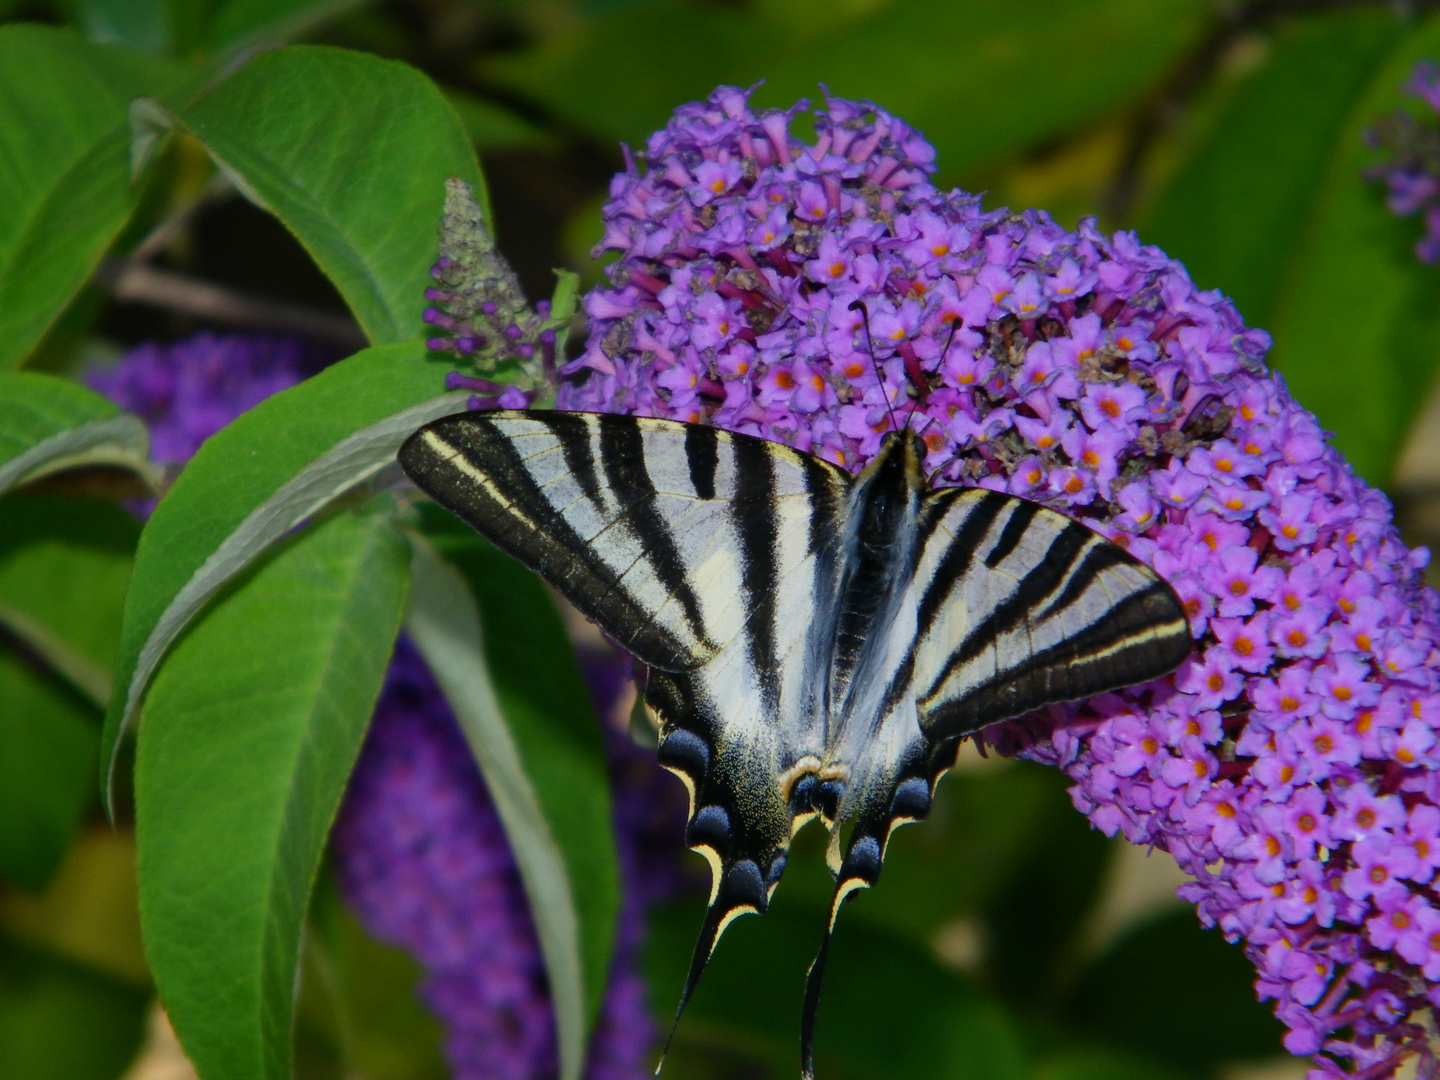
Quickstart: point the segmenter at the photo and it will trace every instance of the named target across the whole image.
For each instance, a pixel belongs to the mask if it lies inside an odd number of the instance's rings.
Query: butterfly
[[[821,948],[807,976],[801,1035],[803,1076],[813,1078],[813,1030],[829,943],[842,901],[877,882],[893,828],[926,817],[937,781],[954,763],[962,738],[1033,709],[1159,678],[1176,668],[1191,651],[1191,635],[1181,602],[1169,586],[1135,557],[1077,521],[1026,499],[982,488],[929,488],[922,469],[925,446],[911,431],[893,431],[858,477],[814,455],[760,438],[701,425],[614,414],[494,409],[434,420],[409,438],[398,454],[403,469],[421,489],[547,581],[648,668],[645,701],[661,719],[658,760],[684,782],[690,798],[686,842],[712,864],[710,900],[676,1015],[677,1023],[722,933],[736,916],[766,911],[797,829],[817,816],[831,833],[826,859],[837,883]]]

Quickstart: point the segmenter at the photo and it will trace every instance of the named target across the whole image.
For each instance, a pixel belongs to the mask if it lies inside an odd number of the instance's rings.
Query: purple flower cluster
[[[1370,143],[1387,151],[1392,160],[1367,171],[1367,179],[1384,182],[1388,191],[1387,204],[1396,215],[1407,217],[1423,211],[1426,234],[1415,246],[1416,256],[1424,263],[1440,263],[1440,125],[1433,114],[1422,120],[1403,110],[1398,110],[1379,121],[1366,133]],[[1440,66],[1427,61],[1418,64],[1405,90],[1422,102],[1435,114],[1440,114]]]
[[[935,484],[968,483],[1030,497],[1084,520],[1157,569],[1184,599],[1197,644],[1191,659],[1167,679],[991,728],[985,738],[1002,750],[1062,766],[1074,781],[1073,800],[1100,830],[1170,851],[1195,880],[1181,892],[1256,963],[1260,997],[1274,1000],[1292,1053],[1316,1056],[1311,1076],[1387,1077],[1411,1055],[1431,1077],[1437,1065],[1427,1041],[1440,1000],[1440,760],[1436,594],[1421,584],[1428,554],[1399,542],[1387,500],[1356,477],[1263,361],[1269,336],[1245,326],[1228,299],[1196,289],[1181,265],[1128,233],[1060,229],[1044,212],[982,211],[978,198],[928,184],[933,152],[915,132],[871,104],[831,100],[815,116],[815,145],[803,145],[788,129],[800,110],[752,112],[746,92],[722,87],[705,102],[685,106],[613,182],[601,250],[619,251],[608,285],[588,296],[589,348],[564,370],[558,405],[706,422],[779,440],[858,470],[876,451],[892,420],[923,432]]]
[[[426,972],[419,993],[446,1027],[446,1053],[457,1080],[537,1080],[556,1072],[555,1033],[544,968],[524,890],[501,825],[451,711],[419,655],[403,638],[397,648],[373,724],[331,838],[340,889],[372,932],[414,954]],[[602,1014],[592,1040],[587,1076],[608,1080],[644,1076],[654,1032],[635,958],[642,934],[643,896],[633,887],[626,894],[617,935],[616,960]],[[620,831],[623,869],[632,870],[642,861],[632,837]],[[646,795],[641,786],[626,794],[632,800]]]

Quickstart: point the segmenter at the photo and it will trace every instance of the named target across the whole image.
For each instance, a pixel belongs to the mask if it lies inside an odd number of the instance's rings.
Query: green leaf
[[[0,878],[33,892],[44,887],[57,871],[94,790],[93,785],[98,732],[96,711],[74,690],[9,647],[0,647],[0,765]]]
[[[173,641],[210,598],[270,544],[390,464],[402,440],[426,421],[463,408],[465,392],[434,396],[443,383],[444,363],[428,362],[421,342],[369,349],[332,366],[308,381],[265,400],[205,443],[157,507],[141,537],[115,668],[115,689],[107,714],[101,749],[102,780],[108,793],[117,742],[136,711],[150,676]]]
[[[1411,250],[1421,226],[1390,214],[1378,187],[1361,179],[1377,155],[1363,140],[1366,128],[1405,100],[1401,88],[1417,60],[1440,49],[1440,19],[1431,17],[1410,30],[1386,11],[1362,9],[1294,23],[1278,34],[1268,63],[1244,85],[1141,224],[1141,235],[1183,260],[1201,287],[1217,287],[1234,297],[1247,322],[1271,330],[1275,343],[1270,357],[1298,401],[1315,412],[1355,468],[1373,482],[1384,483],[1440,357],[1440,269],[1420,265]],[[1341,312],[1356,312],[1356,333],[1336,332]]]
[[[408,550],[386,517],[339,515],[299,535],[224,598],[180,642],[155,679],[138,748],[136,786],[141,914],[149,960],[171,1021],[198,1071],[209,1080],[267,1080],[288,1077],[294,989],[302,924],[325,840],[377,698],[405,602]]]
[[[572,322],[578,310],[580,281],[579,275],[572,271],[558,268],[555,272],[557,279],[556,284],[551,300],[551,313],[548,325],[556,330],[556,355],[563,357]]]
[[[101,500],[15,495],[0,501],[0,622],[13,631],[100,710],[109,700],[111,667],[118,644],[122,610],[140,528],[132,516],[112,504]]]
[[[292,47],[264,53],[186,108],[173,112],[174,120],[203,143],[218,165],[248,198],[276,215],[301,243],[342,294],[370,341],[376,345],[407,341],[419,333],[447,177],[458,176],[483,191],[483,179],[465,131],[438,88],[421,73],[401,63],[330,47]]]
[[[0,936],[0,1075],[12,1080],[116,1080],[139,1050],[149,993]]]
[[[368,0],[227,0],[218,5],[205,34],[206,44],[214,52],[232,54],[246,48],[258,48],[291,40],[346,12],[361,6]]]
[[[703,98],[719,83],[746,86],[765,78],[758,102],[786,107],[824,82],[836,96],[869,99],[923,131],[939,149],[939,165],[948,173],[982,164],[1064,131],[1143,91],[1200,40],[1208,25],[1209,5],[1198,0],[1041,0],[1027,4],[1023,18],[1004,0],[911,0],[840,5],[809,0],[781,0],[738,6],[675,0],[620,9],[524,52],[485,60],[483,75],[530,97],[550,112],[602,139],[640,145],[685,100]]]
[[[600,728],[554,603],[536,578],[447,515],[429,516],[436,552],[418,537],[415,542],[412,603],[406,626],[456,713],[508,836],[528,896],[548,974],[559,1037],[562,1078],[577,1080],[583,1067],[586,1033],[597,1015],[605,991],[619,895],[606,766]]]
[[[148,433],[140,419],[123,413],[104,397],[68,380],[42,374],[0,372],[0,492],[64,469],[92,465],[106,465],[126,468],[152,482],[157,474],[148,461]]]
[[[137,95],[163,96],[183,78],[181,70],[115,46],[90,45],[68,30],[12,23],[0,28],[0,158],[0,368],[12,367],[25,359],[88,277],[131,214],[139,195],[128,173],[128,100]]]
[[[118,639],[122,606],[139,526],[128,514],[103,501],[15,495],[0,501],[0,623],[51,669],[47,673],[15,651],[0,647],[0,819],[0,876],[33,890],[44,886],[55,872],[91,797],[101,712],[108,697],[110,666]]]

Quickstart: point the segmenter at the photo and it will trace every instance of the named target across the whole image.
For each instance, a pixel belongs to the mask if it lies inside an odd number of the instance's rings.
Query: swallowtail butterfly
[[[720,935],[737,915],[764,912],[781,876],[793,833],[817,815],[832,833],[827,858],[837,884],[821,949],[806,979],[802,1033],[803,1075],[812,1076],[813,1027],[829,939],[841,901],[876,882],[893,828],[926,817],[935,784],[954,762],[962,737],[1035,708],[1161,677],[1182,663],[1192,644],[1182,605],[1168,585],[1118,545],[1036,502],[980,488],[928,489],[922,472],[923,444],[912,432],[892,433],[860,476],[781,444],[701,425],[619,415],[497,409],[438,419],[413,435],[399,452],[401,466],[423,490],[547,581],[649,668],[646,701],[661,718],[659,762],[679,776],[691,796],[686,842],[710,861],[713,875],[709,905],[677,1014],[689,999]]]

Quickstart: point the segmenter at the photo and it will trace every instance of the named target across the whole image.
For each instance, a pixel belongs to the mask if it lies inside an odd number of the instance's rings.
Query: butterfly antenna
[[[901,427],[896,421],[890,398],[885,386],[883,378],[879,369],[868,317],[868,309],[864,301],[856,300],[850,303],[849,310],[857,310],[861,312],[866,339],[873,370],[876,376],[882,396],[885,401],[893,430],[899,431]]]

